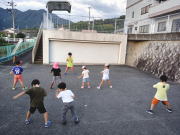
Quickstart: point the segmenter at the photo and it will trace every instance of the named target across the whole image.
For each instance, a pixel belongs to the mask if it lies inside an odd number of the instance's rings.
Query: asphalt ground
[[[24,124],[25,116],[26,111],[29,109],[29,97],[26,95],[15,100],[12,99],[13,96],[22,91],[19,84],[14,92],[11,90],[12,84],[12,76],[8,74],[12,67],[11,65],[0,65],[0,135],[180,135],[180,85],[175,83],[169,82],[171,86],[170,90],[168,94],[169,100],[173,107],[173,113],[168,113],[160,102],[155,110],[155,115],[146,114],[146,110],[149,109],[150,103],[156,91],[151,86],[160,80],[159,79],[150,74],[142,72],[134,68],[123,66],[110,66],[110,76],[113,87],[111,90],[106,84],[100,91],[96,88],[101,80],[101,76],[100,72],[103,68],[103,66],[88,66],[90,72],[91,88],[80,89],[81,85],[81,80],[76,77],[81,74],[81,66],[75,66],[75,74],[70,73],[67,75],[62,75],[62,81],[67,82],[67,88],[72,90],[76,94],[75,103],[76,111],[80,119],[80,123],[76,126],[72,121],[70,112],[68,113],[67,118],[68,122],[66,126],[61,125],[62,101],[55,98],[55,89],[49,89],[52,80],[52,76],[50,72],[51,66],[43,65],[35,65],[24,63],[24,71],[23,75],[26,86],[30,87],[30,84],[33,79],[39,79],[41,82],[41,86],[46,89],[48,95],[45,99],[45,104],[46,108],[49,113],[49,119],[53,122],[50,128],[44,128],[43,116],[38,113],[38,110],[32,117],[32,122],[29,126]],[[65,70],[65,66],[61,66],[62,72]]]

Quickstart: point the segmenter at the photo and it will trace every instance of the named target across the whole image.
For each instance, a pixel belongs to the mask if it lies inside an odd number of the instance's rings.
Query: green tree
[[[16,38],[23,38],[23,39],[27,36],[25,34],[20,32],[20,34],[19,32],[16,36]]]
[[[4,32],[0,32],[0,37],[6,37],[6,34]]]

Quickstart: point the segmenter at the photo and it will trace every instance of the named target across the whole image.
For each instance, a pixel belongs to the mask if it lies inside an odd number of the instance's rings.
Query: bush
[[[20,32],[20,34],[19,32],[16,36],[16,38],[23,38],[23,39],[27,36],[25,34]]]

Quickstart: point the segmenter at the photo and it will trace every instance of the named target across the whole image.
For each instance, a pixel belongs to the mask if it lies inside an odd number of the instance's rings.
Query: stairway
[[[34,63],[37,64],[42,64],[43,62],[43,52],[42,39],[42,34],[41,36],[37,50],[37,52],[35,56],[35,60]]]

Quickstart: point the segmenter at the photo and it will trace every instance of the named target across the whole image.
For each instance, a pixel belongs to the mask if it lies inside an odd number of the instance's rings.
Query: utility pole
[[[92,29],[92,33],[94,30],[94,21],[95,21],[93,16],[93,20]]]
[[[69,32],[71,28],[70,16],[69,14]]]
[[[90,18],[91,20],[90,14],[91,16],[90,11],[91,7],[87,7],[89,8],[89,19],[88,30],[90,30]]]
[[[12,2],[8,2],[8,6],[11,6],[11,9],[8,9],[10,12],[12,16],[12,20],[13,34],[13,39],[15,43],[15,14],[14,7],[16,6],[14,1],[12,0],[10,1]]]
[[[115,25],[114,34],[116,34],[117,30],[117,19],[115,17]]]

